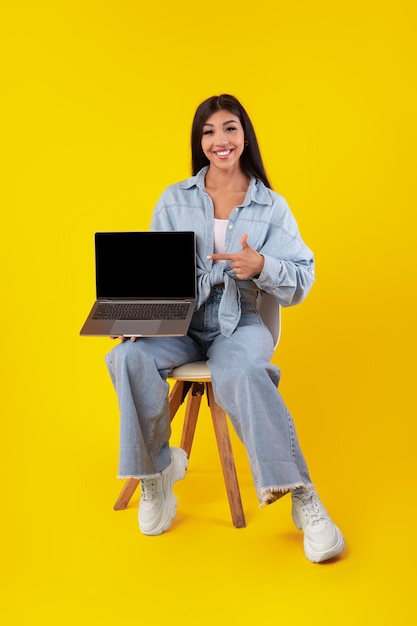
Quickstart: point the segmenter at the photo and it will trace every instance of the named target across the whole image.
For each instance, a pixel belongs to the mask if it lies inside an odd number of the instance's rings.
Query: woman
[[[244,108],[232,95],[208,97],[196,110],[192,127],[192,155],[193,177],[166,188],[155,208],[151,226],[153,230],[192,230],[196,232],[198,293],[196,307],[188,334],[183,337],[144,338],[120,343],[105,358],[118,395],[121,417],[121,444],[119,477],[140,477],[142,486],[139,514],[139,528],[146,535],[158,535],[170,528],[177,502],[172,490],[175,482],[185,475],[187,460],[184,450],[169,447],[170,432],[167,374],[173,367],[207,358],[216,400],[229,416],[247,451],[260,505],[272,503],[286,493],[291,492],[293,517],[296,527],[304,530],[304,547],[307,558],[314,562],[324,561],[339,554],[345,548],[342,533],[332,522],[313,488],[307,467],[298,443],[292,419],[278,391],[279,369],[269,362],[274,349],[272,337],[257,313],[256,302],[258,290],[272,293],[283,307],[303,301],[314,281],[314,263],[312,253],[302,240],[296,223],[284,199],[270,188],[252,124]]]

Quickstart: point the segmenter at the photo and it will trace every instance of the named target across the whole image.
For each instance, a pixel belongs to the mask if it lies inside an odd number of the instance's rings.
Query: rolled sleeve
[[[275,258],[270,255],[264,254],[264,266],[262,271],[258,278],[253,280],[259,289],[273,294],[282,306],[291,306],[302,302],[308,294],[315,280],[314,271],[314,261],[312,255],[308,258],[294,262]]]

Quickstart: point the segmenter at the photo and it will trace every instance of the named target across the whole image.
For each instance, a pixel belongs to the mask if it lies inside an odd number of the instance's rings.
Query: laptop
[[[195,233],[190,231],[143,232],[96,232],[95,240],[96,300],[80,332],[83,336],[181,336],[187,333],[195,305],[196,295],[196,262]]]

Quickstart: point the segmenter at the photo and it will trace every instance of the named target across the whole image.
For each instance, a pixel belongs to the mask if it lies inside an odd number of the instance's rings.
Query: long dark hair
[[[194,176],[203,167],[210,164],[202,149],[201,142],[203,131],[203,127],[208,118],[214,113],[220,110],[227,110],[238,117],[243,128],[245,140],[245,148],[240,158],[240,163],[242,171],[249,177],[254,177],[262,181],[267,187],[271,187],[270,183],[266,174],[257,140],[253,126],[251,121],[243,106],[233,95],[223,94],[219,96],[212,96],[201,103],[198,107],[195,113],[192,126],[191,141],[192,163],[192,172]]]

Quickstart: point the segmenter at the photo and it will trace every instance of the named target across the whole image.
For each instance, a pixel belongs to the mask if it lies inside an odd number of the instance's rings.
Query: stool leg
[[[236,528],[242,528],[246,526],[245,518],[240,493],[229,433],[228,428],[226,415],[219,405],[215,402],[211,383],[207,383],[207,392],[220,456],[225,482],[233,523]]]
[[[139,479],[135,478],[129,478],[126,482],[114,506],[114,510],[121,510],[126,509],[139,483]]]
[[[184,395],[185,396],[187,391],[188,390],[184,389],[185,385],[185,381],[177,380],[175,384],[170,393],[169,399],[170,421],[172,421],[178,409],[184,400]]]
[[[192,389],[188,394],[181,441],[180,446],[186,452],[188,457],[190,457],[191,450],[195,432],[196,426],[201,400],[201,395],[195,395]]]

